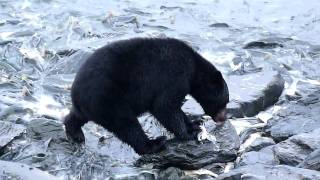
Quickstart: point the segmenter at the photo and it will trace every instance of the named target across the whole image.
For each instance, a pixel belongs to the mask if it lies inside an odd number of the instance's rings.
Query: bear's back
[[[93,54],[83,65],[77,75],[72,90],[72,94],[82,94],[103,88],[104,92],[98,92],[108,94],[113,97],[119,96],[131,102],[133,107],[138,107],[142,110],[149,107],[155,97],[173,87],[183,87],[187,93],[191,82],[194,71],[194,60],[198,54],[190,47],[180,40],[172,39],[134,38],[136,39],[123,40],[112,43],[96,50]]]

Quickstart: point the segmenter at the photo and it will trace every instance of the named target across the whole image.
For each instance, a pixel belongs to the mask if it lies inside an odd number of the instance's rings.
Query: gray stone
[[[301,162],[298,166],[298,167],[303,168],[314,170],[320,171],[320,149],[318,149],[314,151],[304,159],[305,160]]]
[[[193,141],[181,142],[176,142],[172,141],[168,142],[167,149],[157,154],[147,155],[142,156],[136,163],[137,166],[141,166],[144,164],[152,163],[154,167],[158,168],[162,168],[171,166],[178,167],[182,169],[198,169],[202,167],[212,163],[223,162],[230,162],[236,160],[236,151],[231,152],[233,151],[218,150],[214,144],[209,141],[205,141],[202,145],[198,142]]]
[[[258,151],[263,148],[271,145],[274,145],[275,143],[273,139],[266,137],[259,137],[257,138],[247,147],[245,149],[246,152],[253,151]]]
[[[40,118],[42,119],[35,119],[29,122],[28,126],[27,127],[27,136],[29,136],[31,138],[41,140],[46,140],[50,139],[55,140],[60,140],[64,139],[65,140],[66,138],[62,123],[57,122],[57,121]]]
[[[319,140],[320,133],[320,129],[317,129],[309,133],[304,133],[297,135],[293,136],[286,140],[275,145],[274,151],[276,156],[277,156],[281,163],[288,165],[295,166],[302,162],[303,160],[307,158],[307,156],[315,150],[320,147],[320,138]]]
[[[216,178],[216,180],[245,180],[243,179],[250,180],[295,180],[306,179],[319,180],[320,178],[320,172],[312,170],[305,169],[299,168],[283,165],[277,165],[275,166],[258,164],[254,164],[254,165],[243,166],[239,168],[232,170],[229,172],[221,175]]]
[[[25,128],[23,125],[16,124],[9,122],[0,121],[0,149],[1,149],[7,145],[9,143],[15,138],[19,136],[24,132]]]
[[[214,23],[210,25],[209,26],[209,27],[220,28],[226,28],[231,27],[226,23]]]
[[[278,165],[279,163],[279,161],[275,155],[274,156],[273,147],[271,146],[264,148],[259,151],[257,151],[245,152],[245,153],[241,155],[240,159],[236,166],[238,167],[242,166],[258,164],[273,165]]]
[[[272,37],[269,37],[271,38],[263,39],[259,40],[250,42],[245,45],[244,48],[245,49],[251,49],[255,48],[268,49],[272,48],[283,47],[283,43],[284,44],[289,41],[290,41],[294,40],[290,38]]]
[[[213,120],[210,120],[205,123],[206,130],[207,129],[208,129],[211,135],[212,133],[216,138],[217,142],[220,147],[220,149],[231,150],[229,151],[238,150],[240,147],[240,140],[236,130],[229,120],[228,120],[222,125],[213,125]],[[210,131],[210,127],[212,128]]]
[[[110,177],[109,180],[154,180],[156,179],[156,175],[155,174],[150,172],[145,172],[143,171],[137,174],[131,174],[115,175]]]
[[[259,112],[276,103],[282,92],[284,87],[284,80],[278,73],[274,71],[265,70],[260,72],[243,75],[242,76],[232,75],[226,78],[229,89],[230,98],[230,102],[227,106],[229,117],[248,117],[253,116],[259,113]],[[191,114],[204,114],[203,110],[199,104],[192,98],[188,96],[187,100],[182,107],[183,110]]]
[[[218,174],[222,174],[224,171],[227,165],[227,163],[214,163],[210,164],[202,168],[210,171],[213,173]]]
[[[278,43],[270,42],[258,41],[255,41],[251,42],[247,44],[242,48],[246,49],[250,49],[257,48],[268,49],[272,48],[283,47],[283,45]]]
[[[284,118],[282,122],[278,121],[272,125],[269,123],[267,132],[270,132],[271,136],[277,141],[281,141],[286,139],[292,136],[300,133],[309,132],[317,128],[320,128],[320,121],[314,119],[304,118],[306,119],[301,119],[301,117],[295,117],[291,116],[290,118]]]
[[[42,83],[43,88],[46,90],[50,93],[60,94],[65,93],[70,93],[70,89],[74,79],[75,75],[76,74],[55,74],[53,75],[49,75],[45,77],[43,82]]]
[[[78,50],[70,56],[67,56],[59,60],[58,63],[53,66],[53,67],[49,69],[49,75],[56,74],[73,74],[77,72],[81,66],[88,58],[92,53],[93,52],[88,51]]]
[[[262,133],[264,126],[265,128],[265,124],[263,123],[259,123],[261,124],[258,124],[248,127],[242,131],[241,131],[239,135],[240,139],[240,143],[242,144],[246,143],[249,138],[254,134],[260,134],[261,131]]]
[[[182,175],[183,176],[186,174],[183,171],[177,168],[171,167],[168,168],[159,172],[159,174],[158,178],[161,180],[167,180],[165,179],[171,180],[180,179]]]
[[[1,120],[5,120],[8,121],[8,117],[11,116],[13,116],[19,114],[19,115],[25,113],[27,113],[27,109],[24,108],[20,106],[15,105],[11,105],[9,106],[0,106],[0,118]]]
[[[15,38],[20,37],[31,36],[36,32],[29,30],[24,30],[16,32],[15,32],[10,35],[10,37],[17,37]]]
[[[210,164],[215,163],[221,163],[234,161],[236,158],[237,148],[238,150],[240,145],[238,136],[234,128],[228,120],[224,125],[220,126],[213,127],[210,125],[213,131],[208,131],[216,137],[216,142],[212,142],[207,140],[201,142],[193,141],[178,141],[174,139],[167,142],[167,149],[157,154],[147,155],[142,156],[135,164],[138,166],[142,166],[145,164],[150,164],[157,168],[176,167],[183,169],[198,169]],[[214,122],[211,120],[205,125],[209,126],[210,122]]]
[[[265,126],[265,123],[261,123],[263,122],[257,118],[253,117],[248,117],[246,118],[238,118],[230,120],[230,121],[235,128],[236,130],[239,135],[240,140],[240,144],[244,144],[252,135],[258,133],[259,135],[261,131],[262,132]]]
[[[56,180],[60,179],[36,168],[31,167],[27,165],[20,163],[4,161],[0,161],[0,179],[7,179],[26,180],[44,179],[47,180]]]
[[[280,110],[275,114],[273,118],[268,121],[266,129],[266,132],[270,134],[275,141],[281,141],[285,140],[290,137],[301,133],[310,132],[316,129],[320,128],[320,91],[318,86],[316,86],[304,83],[297,83],[296,91],[301,94],[301,98],[299,100],[291,101],[288,103],[282,105]]]
[[[230,102],[227,107],[229,113],[231,117],[248,117],[253,116],[257,114],[261,111],[274,104],[277,102],[284,88],[284,81],[282,77],[274,71],[264,71],[252,74],[248,74],[240,76],[229,76],[229,79],[227,81],[230,93]]]
[[[186,175],[183,171],[177,168],[171,167],[168,168],[164,170],[161,170],[158,175],[158,178],[156,179],[163,180],[178,180],[176,179],[185,180],[195,180],[197,179]]]

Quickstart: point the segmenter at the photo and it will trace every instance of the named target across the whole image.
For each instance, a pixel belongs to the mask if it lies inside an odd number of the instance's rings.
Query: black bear
[[[84,135],[81,128],[88,120],[93,121],[107,129],[122,141],[128,144],[139,154],[145,154],[159,152],[165,147],[166,138],[162,136],[155,139],[148,139],[136,117],[145,112],[150,112],[166,129],[174,134],[178,139],[185,140],[195,139],[199,131],[199,122],[192,122],[181,109],[182,103],[187,94],[192,95],[202,106],[206,114],[211,116],[216,121],[224,121],[226,117],[225,109],[229,99],[228,88],[220,72],[210,63],[185,43],[179,40],[171,38],[160,39],[156,38],[136,38],[132,39],[117,41],[96,50],[81,67],[77,74],[71,89],[72,107],[64,122],[68,138],[76,142],[84,142]]]

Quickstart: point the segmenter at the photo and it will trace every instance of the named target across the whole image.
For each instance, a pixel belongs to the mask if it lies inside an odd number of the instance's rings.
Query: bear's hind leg
[[[70,111],[70,112],[65,118],[64,122],[67,138],[73,142],[78,143],[83,143],[85,140],[85,138],[81,128],[87,121],[85,118],[75,112],[76,111],[72,108]]]

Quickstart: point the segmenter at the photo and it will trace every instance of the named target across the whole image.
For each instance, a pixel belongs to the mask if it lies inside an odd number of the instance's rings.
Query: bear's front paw
[[[188,133],[192,134],[201,132],[201,130],[200,125],[204,122],[201,120],[195,120],[193,121],[189,124],[187,124],[188,132]]]
[[[149,141],[147,145],[148,146],[145,152],[141,153],[144,154],[150,154],[157,153],[163,150],[165,150],[166,146],[165,147],[166,141],[166,136],[161,136]]]
[[[182,134],[181,134],[178,136],[176,136],[177,139],[183,141],[195,140],[199,139],[197,137],[201,130],[200,131],[194,130],[194,131]]]
[[[80,129],[78,130],[73,132],[69,132],[67,129],[66,134],[68,140],[74,143],[84,143],[85,141],[85,137],[82,130]]]
[[[199,130],[196,130],[190,133],[190,140],[198,140],[198,135],[201,131],[200,127]]]

